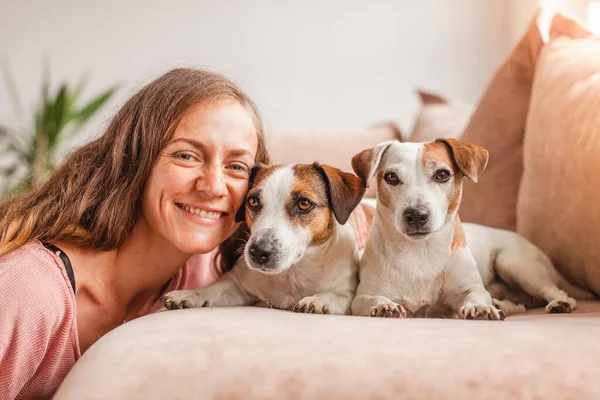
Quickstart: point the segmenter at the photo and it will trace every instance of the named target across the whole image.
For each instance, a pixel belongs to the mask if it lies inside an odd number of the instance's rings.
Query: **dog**
[[[464,176],[476,182],[487,165],[488,152],[483,148],[453,139],[440,139],[427,143],[401,143],[397,141],[384,142],[374,148],[365,150],[353,157],[352,164],[355,173],[367,183],[373,176],[377,177],[377,200],[376,213],[359,267],[360,282],[352,306],[352,314],[379,317],[459,317],[465,319],[503,320],[506,315],[525,311],[525,307],[515,302],[515,291],[525,291],[532,298],[543,298],[547,303],[546,312],[569,312],[577,307],[575,300],[557,286],[580,295],[587,295],[582,289],[575,288],[560,276],[544,253],[518,234],[471,224],[462,224],[458,215]],[[496,298],[492,298],[486,287],[496,290]]]
[[[345,223],[363,196],[366,186],[359,177],[330,166],[315,164],[277,165],[276,166],[256,165],[251,172],[245,207],[241,208],[236,218],[238,222],[245,220],[251,232],[242,254],[232,269],[211,285],[203,288],[170,292],[162,300],[165,307],[171,309],[216,306],[242,306],[260,304],[270,307],[304,313],[350,315],[352,302],[358,282],[358,267],[359,255],[352,229]]]

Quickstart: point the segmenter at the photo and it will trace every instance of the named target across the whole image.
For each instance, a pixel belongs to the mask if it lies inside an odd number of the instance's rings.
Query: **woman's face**
[[[234,100],[223,100],[218,102],[200,103],[190,108],[183,116],[170,141],[164,149],[153,168],[144,194],[143,215],[150,229],[186,254],[210,252],[234,232],[237,227],[235,220],[236,211],[243,205],[248,183],[249,172],[254,163],[258,142],[256,128],[251,116],[243,106]]]

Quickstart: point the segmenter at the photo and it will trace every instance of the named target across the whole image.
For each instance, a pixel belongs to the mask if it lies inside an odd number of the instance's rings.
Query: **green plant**
[[[56,153],[60,145],[67,139],[78,132],[86,122],[102,108],[117,90],[117,86],[111,87],[80,106],[79,99],[87,81],[84,77],[74,86],[65,82],[61,83],[54,95],[50,94],[48,73],[46,72],[42,80],[41,97],[40,101],[34,112],[32,128],[15,130],[0,125],[0,180],[4,182],[4,195],[8,194],[37,185],[44,180],[57,164]],[[22,117],[22,109],[14,81],[7,67],[3,66],[4,79],[17,116]]]

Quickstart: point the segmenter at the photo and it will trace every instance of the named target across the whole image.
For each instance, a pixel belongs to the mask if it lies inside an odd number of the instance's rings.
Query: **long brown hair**
[[[268,163],[263,124],[256,107],[252,100],[230,81],[219,74],[200,70],[184,68],[172,70],[147,85],[130,99],[119,111],[101,137],[72,152],[43,185],[9,199],[0,204],[0,255],[5,254],[34,239],[50,242],[65,242],[89,250],[109,251],[119,248],[130,235],[141,212],[141,199],[152,168],[183,115],[191,106],[203,102],[229,98],[240,102],[253,117],[258,135],[258,146],[256,162]],[[220,246],[222,270],[229,270],[237,258],[235,247],[239,246],[239,241],[232,238]],[[244,234],[242,228],[235,232],[239,235]]]

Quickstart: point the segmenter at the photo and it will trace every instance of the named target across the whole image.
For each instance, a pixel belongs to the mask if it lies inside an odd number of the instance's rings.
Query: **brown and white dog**
[[[254,167],[250,177],[249,190],[246,198],[245,219],[251,233],[245,247],[244,252],[231,271],[222,276],[217,282],[204,288],[171,292],[163,298],[163,304],[169,309],[214,306],[235,306],[250,305],[261,302],[276,308],[306,313],[329,314],[350,314],[352,301],[358,281],[358,261],[359,257],[354,234],[349,226],[344,225],[364,194],[366,184],[356,175],[328,166],[315,163],[306,165],[268,166],[261,165]]]
[[[428,143],[401,143],[397,141],[386,142],[358,154],[352,159],[354,171],[366,181],[377,174],[378,194],[376,214],[360,265],[360,281],[352,308],[354,315],[393,317],[410,316],[439,316],[499,320],[507,313],[523,312],[524,308],[507,299],[493,299],[485,288],[498,276],[506,286],[519,287],[533,297],[547,300],[547,312],[568,312],[575,308],[575,300],[569,297],[558,285],[574,294],[586,295],[584,291],[569,284],[556,271],[544,253],[518,234],[471,224],[462,224],[457,214],[462,193],[462,180],[465,176],[476,182],[487,165],[488,152],[483,148],[452,139],[441,139]]]

